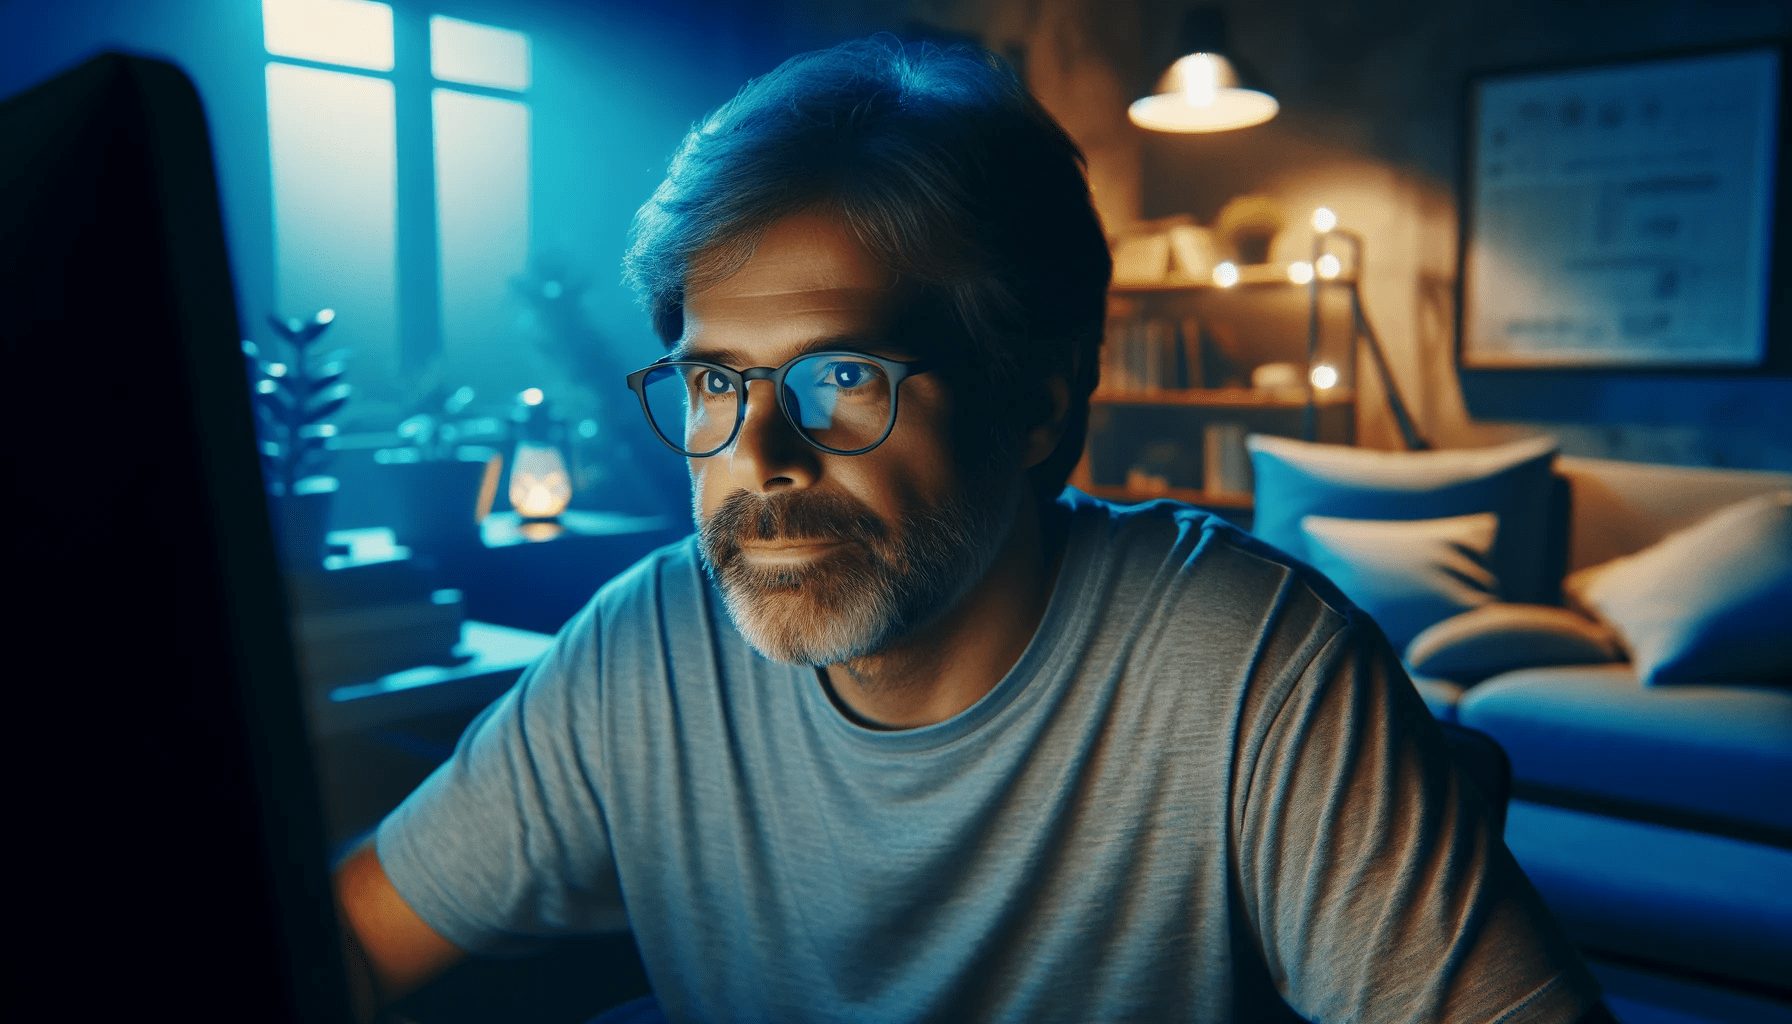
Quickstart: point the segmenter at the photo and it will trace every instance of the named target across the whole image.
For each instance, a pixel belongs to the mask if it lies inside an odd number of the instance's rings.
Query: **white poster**
[[[1567,71],[1486,76],[1472,85],[1461,354],[1466,367],[1621,366],[1755,366],[1765,359],[1781,51],[1769,48]]]

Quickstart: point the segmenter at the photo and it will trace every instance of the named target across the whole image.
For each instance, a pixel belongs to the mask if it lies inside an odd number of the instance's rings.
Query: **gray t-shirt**
[[[1067,542],[1060,575],[1037,635],[1006,677],[976,705],[936,726],[881,732],[854,725],[829,699],[815,671],[766,661],[739,637],[690,540],[660,550],[603,588],[536,666],[468,730],[452,758],[380,827],[377,854],[398,892],[436,930],[463,949],[488,952],[544,936],[630,928],[670,1021],[1213,1021],[1274,1019],[1277,991],[1304,1018],[1327,1021],[1571,1021],[1597,999],[1597,986],[1497,837],[1480,800],[1451,769],[1445,742],[1379,632],[1318,575],[1212,517],[1168,502],[1123,510],[1068,490]]]

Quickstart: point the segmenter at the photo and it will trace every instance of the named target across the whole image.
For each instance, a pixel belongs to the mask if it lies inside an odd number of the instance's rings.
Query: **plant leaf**
[[[268,322],[279,335],[290,344],[294,342],[296,335],[291,329],[286,322],[271,314],[267,318]]]
[[[336,383],[318,389],[308,397],[306,404],[308,409],[315,408],[327,403],[339,403],[346,400],[352,393],[352,387],[344,383]]]
[[[328,417],[339,410],[346,404],[347,396],[343,396],[325,402],[307,410],[303,417],[304,422],[316,422]]]

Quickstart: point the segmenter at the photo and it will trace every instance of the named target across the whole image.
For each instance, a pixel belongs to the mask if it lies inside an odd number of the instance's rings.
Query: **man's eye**
[[[866,364],[857,362],[837,362],[830,365],[827,382],[843,389],[857,388],[869,383],[872,376],[871,367]]]
[[[731,382],[723,375],[712,370],[705,370],[701,383],[701,388],[704,393],[712,395],[720,395],[729,392],[732,388]]]

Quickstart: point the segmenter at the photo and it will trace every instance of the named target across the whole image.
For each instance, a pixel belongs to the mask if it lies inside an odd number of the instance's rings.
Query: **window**
[[[303,315],[327,306],[338,312],[333,341],[355,348],[358,379],[395,398],[395,383],[441,351],[457,378],[482,380],[505,364],[509,281],[526,270],[529,235],[530,114],[522,98],[531,84],[530,45],[523,33],[437,15],[428,19],[412,52],[406,50],[404,12],[371,0],[263,0],[270,151],[275,229],[276,306],[282,314]]]
[[[528,106],[504,94],[438,86],[431,91],[443,351],[451,371],[480,383],[507,378],[516,362],[508,347],[494,342],[514,333],[514,312],[510,304],[510,281],[526,272],[529,240],[530,119]],[[431,69],[436,80],[518,93],[528,88],[530,76],[528,40],[522,34],[439,16],[430,18]]]

